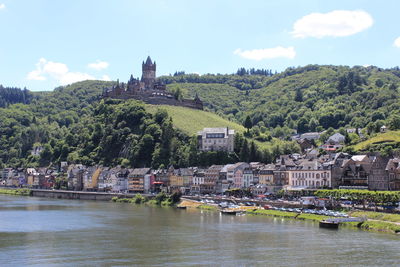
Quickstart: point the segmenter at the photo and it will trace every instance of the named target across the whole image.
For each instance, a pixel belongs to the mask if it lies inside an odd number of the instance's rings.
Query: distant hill
[[[253,76],[244,71],[229,75],[211,74],[205,75],[187,74],[159,77],[166,82],[168,91],[180,91],[184,97],[193,98],[197,93],[204,102],[205,111],[201,111],[169,106],[156,107],[142,104],[135,101],[101,100],[101,93],[115,82],[95,81],[85,81],[58,88],[51,92],[32,92],[15,88],[2,89],[0,93],[0,167],[2,163],[20,166],[29,163],[38,164],[39,160],[30,155],[30,151],[34,145],[45,145],[45,155],[40,164],[68,159],[86,162],[99,162],[108,163],[112,160],[103,148],[109,146],[114,149],[112,164],[121,163],[129,154],[133,159],[144,152],[139,149],[147,145],[151,152],[148,156],[155,151],[162,150],[163,139],[151,140],[146,129],[151,123],[158,124],[148,128],[159,138],[159,127],[169,128],[154,117],[157,109],[162,108],[166,110],[176,128],[182,131],[183,135],[176,131],[172,137],[175,155],[181,155],[181,159],[171,158],[171,162],[179,162],[183,167],[187,162],[187,154],[190,149],[189,137],[205,127],[230,127],[241,133],[246,132],[247,141],[254,141],[262,151],[270,155],[263,160],[270,161],[279,155],[298,151],[298,146],[291,141],[291,135],[295,132],[334,130],[343,132],[345,128],[364,128],[363,133],[369,141],[355,145],[352,149],[359,151],[374,150],[390,152],[398,152],[397,140],[390,137],[385,141],[374,141],[375,135],[382,125],[387,125],[390,130],[400,130],[400,68],[384,69],[376,67],[364,67],[328,66],[311,65],[303,67],[290,68],[279,74],[258,75],[253,71]],[[140,114],[141,120],[132,125],[129,113]],[[252,126],[249,132],[241,126],[248,116]],[[142,164],[153,162],[153,158],[147,158]],[[355,143],[358,138],[351,136],[351,144]]]
[[[387,119],[399,112],[400,102],[399,86],[400,82],[400,72],[398,68],[388,69],[383,69],[375,67],[364,67],[328,66],[311,65],[303,67],[290,68],[283,72],[270,77],[253,75],[241,76],[236,75],[226,76],[206,76],[198,82],[189,74],[185,82],[185,74],[176,78],[172,77],[168,80],[168,90],[174,91],[178,89],[191,98],[197,93],[205,103],[205,107],[211,111],[241,123],[249,115],[255,125],[260,122],[268,128],[287,127],[302,132],[344,127],[357,127],[364,128],[368,124]],[[250,90],[242,90],[234,85],[241,82],[250,83]],[[209,78],[209,83],[205,83],[205,78]]]

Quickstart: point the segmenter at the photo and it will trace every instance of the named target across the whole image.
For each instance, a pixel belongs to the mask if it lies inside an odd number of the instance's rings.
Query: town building
[[[68,189],[70,190],[79,191],[83,190],[83,175],[86,167],[85,167],[81,164],[74,164],[69,166],[67,173],[68,183]],[[36,184],[35,180],[33,185],[35,188],[35,185],[39,186],[39,180]]]
[[[306,132],[308,133],[304,133],[300,135],[300,139],[306,139],[311,141],[312,140],[316,140],[320,138],[321,134],[320,132]]]
[[[304,159],[299,161],[297,165],[293,168],[292,168],[287,171],[289,180],[289,186],[292,188],[325,188],[331,188],[331,171],[329,167],[325,167],[317,160],[312,160]]]
[[[266,165],[259,170],[259,183],[258,183],[260,187],[264,188],[263,193],[265,192],[269,192],[271,193],[275,191],[273,190],[274,184],[274,177],[275,165],[273,164],[269,164],[267,165]]]
[[[394,158],[389,160],[385,169],[386,173],[387,171],[388,179],[388,190],[400,191],[400,158]]]
[[[371,166],[370,174],[368,178],[368,186],[369,190],[389,190],[389,180],[388,173],[386,170],[387,165],[389,160],[386,158],[379,155],[370,155],[369,158],[370,158]]]
[[[227,168],[227,181],[232,184],[230,185],[234,188],[242,188],[244,183],[243,181],[244,171],[245,169],[250,167],[251,166],[247,163],[243,162],[239,162],[232,165]]]
[[[128,191],[134,193],[146,193],[149,191],[150,187],[150,175],[151,169],[149,168],[136,168],[134,169],[129,171],[128,176]]]
[[[204,171],[204,181],[202,185],[201,186],[201,192],[204,193],[215,193],[216,191],[217,183],[219,179],[220,175],[220,172],[224,166],[222,165],[213,165]]]
[[[198,148],[202,151],[221,151],[234,152],[234,137],[235,133],[233,129],[225,128],[205,128],[201,131],[198,132]]]
[[[320,147],[325,151],[331,153],[333,153],[337,151],[339,149],[343,147],[345,140],[345,136],[339,133],[335,133],[327,139],[327,141]]]
[[[243,179],[241,187],[244,188],[248,188],[252,186],[254,186],[254,178],[253,169],[249,167],[243,170]]]
[[[344,160],[341,167],[340,166],[341,176],[338,185],[339,188],[344,188],[349,187],[353,188],[366,189],[368,188],[368,182],[370,174],[371,168],[371,161],[367,155],[357,155],[350,158],[351,159]]]

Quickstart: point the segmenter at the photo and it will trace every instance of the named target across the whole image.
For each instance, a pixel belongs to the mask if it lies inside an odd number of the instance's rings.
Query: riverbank
[[[136,194],[131,198],[127,198],[113,197],[110,201],[121,203],[146,204],[149,205],[167,206],[171,207],[172,206],[176,206],[176,204],[180,202],[180,195],[175,193],[171,195],[168,195],[164,193],[160,193],[153,197],[144,196],[141,194]]]
[[[353,217],[362,217],[366,219],[364,222],[341,222],[339,226],[378,232],[385,232],[395,234],[400,233],[400,215],[396,214],[390,214],[378,212],[374,212],[354,211],[347,214]],[[268,209],[264,209],[257,207],[240,207],[247,215],[262,216],[268,216],[285,218],[299,220],[305,220],[319,222],[333,217],[323,215],[283,211]],[[212,211],[220,211],[222,210],[215,205],[203,204],[203,203],[191,200],[185,199],[177,206],[193,208]]]
[[[362,222],[342,222],[338,225],[346,227],[352,227],[370,231],[385,232],[395,234],[400,234],[400,223],[396,222],[397,220],[400,221],[400,215],[394,214],[387,214],[376,212],[353,212],[348,215],[355,217],[366,217],[366,220]],[[294,219],[299,220],[306,220],[319,221],[327,219],[332,217],[322,215],[308,214],[302,213],[290,212],[271,210],[265,210],[260,209],[252,211],[247,211],[246,214],[256,215],[260,215],[278,217]],[[369,216],[373,217],[374,216],[379,218],[381,217],[387,219],[386,221],[370,219],[368,216],[364,215],[369,213],[374,213]]]
[[[211,211],[221,211],[217,205],[206,204],[196,201],[187,199],[183,199],[179,202],[177,196],[162,194],[155,196],[150,196],[138,194],[119,194],[109,193],[87,192],[82,192],[55,190],[48,190],[28,189],[24,188],[18,189],[0,188],[0,194],[54,198],[90,200],[98,200],[118,202],[129,203],[153,205],[164,206],[173,206],[195,208]],[[400,214],[391,214],[379,212],[359,211],[348,212],[351,217],[362,217],[366,219],[364,222],[348,222],[340,223],[341,226],[357,228],[370,231],[393,233],[400,234]],[[258,207],[239,207],[245,210],[246,214],[253,215],[269,216],[278,217],[301,220],[320,221],[331,217],[322,215],[311,214],[273,210],[265,210]]]
[[[0,194],[16,195],[23,196],[31,196],[32,193],[30,189],[23,188],[19,189],[10,189],[0,188]]]

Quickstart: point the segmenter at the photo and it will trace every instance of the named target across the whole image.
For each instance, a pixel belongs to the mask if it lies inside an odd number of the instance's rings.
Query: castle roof
[[[146,60],[146,63],[144,64],[148,65],[153,64],[153,63],[149,55]]]

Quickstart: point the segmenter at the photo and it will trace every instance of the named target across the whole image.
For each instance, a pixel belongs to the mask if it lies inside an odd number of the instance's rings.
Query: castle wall
[[[152,63],[151,59],[149,56],[146,61],[142,63],[142,76],[140,81],[133,78],[132,74],[125,88],[124,82],[122,85],[118,85],[103,93],[103,97],[107,97],[119,99],[137,99],[149,104],[160,105],[166,105],[181,106],[190,108],[203,110],[203,104],[196,95],[196,100],[185,99],[177,100],[168,92],[167,93],[165,84],[159,83],[156,80],[156,62]]]

